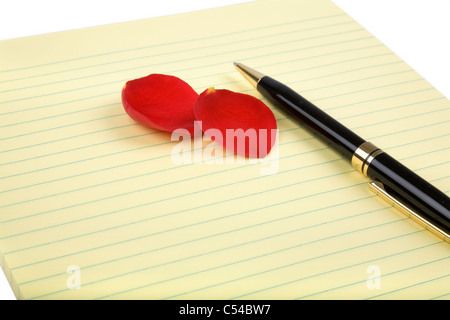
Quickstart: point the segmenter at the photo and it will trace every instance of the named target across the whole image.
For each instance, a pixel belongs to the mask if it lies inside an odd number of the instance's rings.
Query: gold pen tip
[[[232,62],[236,68],[244,77],[247,80],[256,88],[258,83],[262,77],[266,76],[265,75],[241,63],[236,62]]]

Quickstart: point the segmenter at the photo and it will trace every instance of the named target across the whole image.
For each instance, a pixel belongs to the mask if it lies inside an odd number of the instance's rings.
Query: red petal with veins
[[[194,125],[195,117],[193,109],[198,95],[189,84],[174,76],[159,74],[152,74],[145,77],[129,81],[125,85],[122,90],[122,102],[125,110],[131,118],[145,126],[171,132],[180,128],[187,129],[192,135],[194,132]]]
[[[217,90],[213,88],[209,88],[200,94],[195,104],[194,110],[197,121],[201,121],[203,132],[217,142],[236,153],[242,154],[251,157],[263,158],[269,153],[275,142],[277,125],[276,120],[271,110],[260,100],[252,96],[223,89]],[[221,134],[223,138],[220,140],[216,138]],[[215,130],[221,133],[216,134]]]

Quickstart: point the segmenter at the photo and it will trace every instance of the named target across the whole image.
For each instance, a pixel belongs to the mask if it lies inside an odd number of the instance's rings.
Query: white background
[[[420,74],[448,98],[450,97],[450,83],[449,79],[450,69],[450,0],[332,0]],[[0,3],[0,40],[29,36],[40,34],[147,18],[210,8],[250,1],[250,0],[93,0],[64,1],[58,0],[11,0]],[[16,299],[3,273],[0,270],[0,300]]]

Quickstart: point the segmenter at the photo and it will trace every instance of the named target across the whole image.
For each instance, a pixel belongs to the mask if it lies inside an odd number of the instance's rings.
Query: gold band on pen
[[[354,153],[351,162],[353,167],[366,176],[367,176],[367,170],[371,162],[375,157],[384,152],[370,142],[365,142],[358,147],[358,148]]]
[[[445,241],[450,243],[450,235],[441,229],[425,219],[417,212],[401,202],[401,200],[388,192],[380,181],[372,180],[369,183],[370,190],[379,196],[388,203],[401,212]],[[367,176],[367,171],[373,159],[380,154],[384,152],[370,142],[363,142],[354,153],[351,161],[353,167],[366,176]]]

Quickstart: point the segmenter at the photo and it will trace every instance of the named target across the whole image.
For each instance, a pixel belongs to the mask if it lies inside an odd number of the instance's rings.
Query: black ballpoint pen
[[[235,67],[257,90],[286,113],[298,121],[316,136],[336,150],[352,163],[353,167],[372,180],[369,183],[372,190],[395,207],[446,241],[450,243],[450,198],[442,192],[371,143],[366,141],[285,85],[272,78],[261,73],[241,63],[234,62]]]

